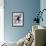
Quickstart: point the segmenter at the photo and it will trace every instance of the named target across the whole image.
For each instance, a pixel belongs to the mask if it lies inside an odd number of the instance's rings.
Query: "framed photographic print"
[[[24,12],[12,12],[12,26],[16,27],[17,26],[24,26]]]

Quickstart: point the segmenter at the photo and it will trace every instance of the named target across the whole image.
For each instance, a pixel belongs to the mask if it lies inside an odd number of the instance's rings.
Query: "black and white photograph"
[[[23,26],[24,22],[24,12],[13,12],[12,15],[12,25],[15,26]]]

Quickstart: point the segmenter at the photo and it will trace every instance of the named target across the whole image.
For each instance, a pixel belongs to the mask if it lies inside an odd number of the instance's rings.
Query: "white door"
[[[4,40],[4,0],[0,0],[0,42],[3,42]]]

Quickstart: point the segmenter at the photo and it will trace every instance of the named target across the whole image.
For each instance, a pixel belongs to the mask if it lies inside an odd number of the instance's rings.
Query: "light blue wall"
[[[4,24],[5,28],[4,26],[5,33],[4,34],[5,38],[4,36],[5,40],[10,41],[17,41],[21,38],[25,36],[30,30],[31,32],[32,25],[32,21],[35,16],[36,16],[35,11],[36,13],[39,8],[40,10],[40,0],[4,0],[5,3],[4,4],[5,8],[4,6]],[[13,11],[18,12],[24,12],[24,27],[12,27],[12,12],[15,12]]]
[[[40,25],[41,25],[46,27],[46,10],[43,12],[42,18],[43,16],[43,23],[41,20]],[[40,10],[43,11],[41,10],[46,9],[46,4],[46,0],[41,0],[40,3]]]

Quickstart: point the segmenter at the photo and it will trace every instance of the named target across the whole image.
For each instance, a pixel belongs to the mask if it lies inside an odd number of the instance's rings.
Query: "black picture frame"
[[[24,25],[24,12],[12,12],[12,27],[23,27]]]

